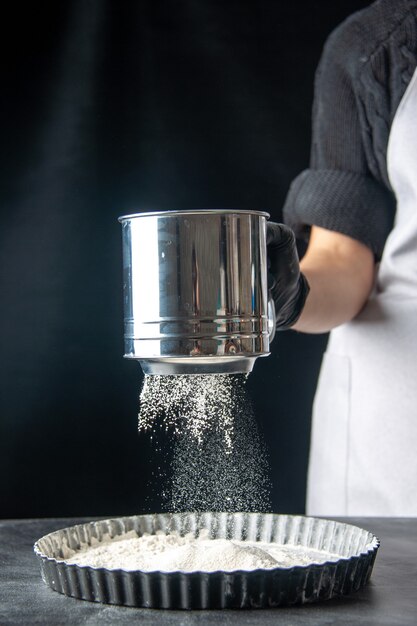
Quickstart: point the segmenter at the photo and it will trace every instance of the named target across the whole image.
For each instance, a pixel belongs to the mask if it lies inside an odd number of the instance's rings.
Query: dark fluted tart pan
[[[90,601],[129,606],[165,609],[178,609],[263,608],[314,602],[348,594],[361,588],[369,581],[379,545],[378,539],[369,532],[353,525],[310,517],[270,514],[246,513],[179,513],[131,516],[87,523],[52,532],[37,541],[33,549],[40,563],[42,578],[52,589],[66,595]],[[195,572],[127,571],[120,569],[97,568],[66,563],[65,559],[76,551],[106,539],[116,537],[134,530],[138,536],[156,531],[199,534],[201,529],[209,529],[210,538],[258,541],[301,546],[337,554],[340,558],[322,563],[295,567],[226,572]]]

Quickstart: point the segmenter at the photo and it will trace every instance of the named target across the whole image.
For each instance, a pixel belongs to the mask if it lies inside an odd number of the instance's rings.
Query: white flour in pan
[[[194,571],[225,571],[267,569],[278,567],[288,567],[338,560],[340,556],[303,547],[268,543],[220,539],[209,539],[208,531],[201,531],[198,538],[191,534],[184,536],[173,533],[167,535],[162,532],[152,535],[146,534],[139,537],[132,531],[127,534],[109,541],[104,541],[73,554],[66,562],[110,569],[116,569],[172,572],[177,571],[189,572]]]

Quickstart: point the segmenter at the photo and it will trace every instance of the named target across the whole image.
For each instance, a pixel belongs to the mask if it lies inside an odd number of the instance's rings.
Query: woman
[[[293,234],[286,226],[270,225],[268,235],[273,294],[278,314],[278,327],[312,333],[332,331],[322,367],[314,405],[307,503],[307,513],[327,515],[417,515],[417,72],[417,0],[379,0],[346,20],[328,39],[317,73],[313,114],[313,139],[310,168],[299,175],[291,186],[284,209],[285,220],[298,235],[309,235],[308,250],[298,267]]]

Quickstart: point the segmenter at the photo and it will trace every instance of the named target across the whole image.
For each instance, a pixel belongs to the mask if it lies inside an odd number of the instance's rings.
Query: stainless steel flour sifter
[[[257,356],[267,356],[275,328],[273,301],[268,299],[266,241],[266,222],[270,215],[256,210],[196,210],[141,213],[119,217],[123,232],[124,317],[125,358],[139,360],[145,374],[175,375],[179,374],[246,373],[251,371]]]

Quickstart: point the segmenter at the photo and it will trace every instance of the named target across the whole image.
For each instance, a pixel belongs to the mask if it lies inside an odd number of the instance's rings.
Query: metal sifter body
[[[269,215],[264,212],[236,210],[186,210],[135,214],[119,217],[123,231],[123,248],[125,339],[125,357],[138,360],[146,374],[193,374],[250,372],[257,357],[269,355],[269,345],[274,327],[273,304],[268,304],[266,244],[266,221]]]

